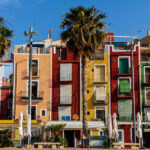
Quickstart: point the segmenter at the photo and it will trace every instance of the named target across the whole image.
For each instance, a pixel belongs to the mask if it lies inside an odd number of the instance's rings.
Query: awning
[[[66,124],[65,128],[63,129],[74,129],[75,130],[82,129],[82,121],[50,121],[45,125],[48,126],[59,124]],[[105,124],[103,122],[99,121],[88,121],[88,129],[100,129],[105,127]]]

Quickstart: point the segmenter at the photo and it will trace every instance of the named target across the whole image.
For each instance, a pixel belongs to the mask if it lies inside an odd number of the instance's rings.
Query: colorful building
[[[40,123],[46,124],[51,118],[51,107],[50,103],[51,103],[52,90],[51,86],[52,76],[52,67],[51,69],[52,61],[52,55],[50,49],[50,44],[51,40],[47,39],[48,40],[43,40],[38,42],[34,42],[33,44],[32,53],[32,100],[31,115],[32,125],[40,125]],[[30,45],[27,44],[23,45],[19,45],[15,46],[13,54],[14,71],[13,100],[13,118],[16,122],[19,118],[19,113],[22,111],[23,115],[25,121],[28,113],[28,108],[29,98],[28,94],[29,78],[29,46]],[[32,131],[32,135],[33,133],[32,139],[35,139],[37,134],[39,134],[39,130],[35,130],[33,127]]]
[[[12,83],[13,77],[13,64],[11,60],[9,62],[9,60],[7,61],[1,61],[0,64],[0,120],[11,120],[12,118],[12,89],[13,81]]]
[[[110,103],[111,105],[111,114],[112,116],[115,112],[117,114],[117,118],[119,127],[119,137],[120,141],[126,143],[130,143],[134,141],[132,139],[133,135],[133,106],[132,85],[132,70],[133,68],[134,72],[134,88],[135,108],[135,113],[136,117],[138,112],[140,112],[140,77],[139,72],[140,62],[139,58],[140,54],[140,47],[139,43],[136,45],[134,45],[133,52],[133,62],[134,66],[132,69],[132,64],[131,49],[131,45],[130,45],[126,42],[118,42],[112,41],[110,45],[108,45],[110,64],[110,77],[111,83],[110,81],[111,95],[111,99]]]
[[[149,124],[150,118],[150,32],[148,29],[148,35],[140,40],[141,47],[140,51],[141,57],[141,64],[140,62],[141,68],[141,110],[143,121],[143,134],[144,146],[146,147],[150,147],[149,139],[150,135],[150,127],[149,129],[150,122]]]

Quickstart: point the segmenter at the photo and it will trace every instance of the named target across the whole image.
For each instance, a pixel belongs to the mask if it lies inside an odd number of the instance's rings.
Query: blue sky
[[[14,45],[23,44],[29,39],[26,37],[24,37],[23,30],[28,30],[31,25],[39,34],[34,40],[39,40],[47,38],[47,33],[51,26],[55,30],[57,30],[53,32],[53,39],[56,40],[60,38],[60,34],[61,30],[59,26],[62,19],[61,17],[67,12],[68,12],[71,7],[75,7],[81,5],[88,7],[94,6],[101,11],[105,13],[108,17],[104,21],[108,23],[107,30],[113,32],[117,35],[137,35],[141,38],[147,34],[147,29],[150,29],[150,0],[0,0],[0,16],[5,18],[8,22],[8,26],[14,31],[14,37],[12,41],[12,45],[11,52],[13,49]]]

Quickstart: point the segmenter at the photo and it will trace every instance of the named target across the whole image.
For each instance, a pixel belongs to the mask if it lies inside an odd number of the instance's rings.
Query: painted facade
[[[50,41],[48,40],[44,40],[46,41],[42,41],[34,43],[33,45],[32,54],[33,52],[32,59],[32,99],[31,118],[32,120],[41,121],[45,123],[49,120],[50,120],[50,109],[51,89],[51,60],[52,62],[51,56],[51,52],[49,47]],[[20,46],[15,46],[13,54],[14,68],[14,86],[13,97],[14,95],[13,103],[14,105],[13,110],[14,118],[15,120],[19,118],[19,113],[22,112],[24,116],[24,120],[25,119],[28,112],[28,100],[29,102],[28,93],[29,72],[29,53],[28,55],[29,50],[29,46],[27,45],[18,45]]]
[[[13,65],[12,61],[2,61],[4,62],[0,62],[0,120],[8,120],[12,119],[12,111],[11,113],[12,109],[12,87],[13,81],[12,83],[13,75]]]
[[[123,42],[112,42],[112,45],[109,45],[108,48],[110,55],[110,71],[111,77],[110,75],[111,84],[110,82],[111,92],[111,115],[113,115],[113,113],[116,113],[119,127],[119,139],[123,142],[128,143],[132,142],[132,133],[133,127],[132,129],[133,121],[133,107],[132,86],[132,63],[131,52],[131,48],[127,43]],[[139,45],[134,45],[133,55],[134,67],[134,91],[135,103],[135,107],[136,117],[138,112],[140,112],[140,85],[139,80],[140,82],[139,70],[140,64],[139,57],[140,49],[140,45],[138,44]]]
[[[106,124],[107,120],[107,116],[109,112],[109,73],[108,58],[108,54],[107,49],[100,49],[99,51],[95,53],[92,60],[89,60],[88,64],[87,65],[87,106],[88,122],[95,122],[95,124],[100,124],[104,127]],[[89,130],[90,136],[99,136],[103,134],[102,128],[98,128],[98,129],[89,127]],[[83,114],[82,109],[82,103],[83,105],[82,96],[81,99],[81,114]]]

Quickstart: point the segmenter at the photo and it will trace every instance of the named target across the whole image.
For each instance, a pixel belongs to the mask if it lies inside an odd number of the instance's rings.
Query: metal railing
[[[43,91],[41,92],[32,92],[32,101],[42,101],[43,99],[44,92]],[[25,91],[21,91],[20,96],[21,96],[21,100],[24,101],[28,101],[29,99],[28,92]]]

